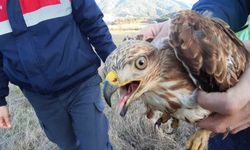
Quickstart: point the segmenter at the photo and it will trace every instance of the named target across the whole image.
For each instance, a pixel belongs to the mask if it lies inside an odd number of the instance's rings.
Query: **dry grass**
[[[138,30],[110,30],[111,33],[113,38],[114,42],[118,45],[121,43],[125,36],[133,36],[137,34],[138,32]]]
[[[113,144],[115,150],[179,150],[183,146],[184,142],[188,136],[192,133],[194,129],[185,123],[181,123],[180,128],[173,131],[173,134],[168,134],[172,129],[168,128],[168,124],[164,125],[159,129],[155,130],[154,127],[154,122],[147,119],[143,116],[144,110],[143,104],[138,103],[131,107],[126,117],[122,118],[115,113],[111,108],[106,108],[105,112],[107,115],[110,122],[110,138]],[[12,115],[12,127],[10,130],[6,130],[0,129],[0,150],[55,150],[57,149],[55,145],[47,140],[38,123],[38,121],[32,108],[25,98],[23,96],[18,88],[14,86],[10,86],[11,91],[8,100],[9,107]],[[130,35],[136,33],[136,31],[132,31],[114,32],[112,31],[115,42],[119,43],[125,35]]]
[[[144,23],[138,23],[130,24],[132,23],[128,23],[126,24],[121,24],[109,25],[109,29],[112,31],[119,31],[117,32],[125,31],[123,32],[130,31],[137,31],[146,26],[148,24]]]
[[[33,109],[17,87],[16,87],[12,85],[10,86],[11,92],[10,90],[10,95],[8,98],[8,103],[12,118],[12,127],[10,130],[6,130],[0,129],[0,150],[55,150],[57,149],[55,145],[49,142],[39,125]]]
[[[125,118],[121,118],[115,111],[114,109],[106,108],[106,113],[109,119],[110,123],[110,137],[113,144],[115,150],[178,150],[182,149],[188,136],[195,130],[189,125],[183,122],[180,123],[180,127],[177,129],[173,129],[169,126],[171,121],[163,125],[159,128],[155,128],[154,125],[156,118],[154,120],[148,120],[144,114],[145,110],[144,106],[141,102],[137,102],[136,104],[131,107],[127,114]]]

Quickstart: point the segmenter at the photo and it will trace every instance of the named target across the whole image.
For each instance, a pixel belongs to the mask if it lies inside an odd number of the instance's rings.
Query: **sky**
[[[183,0],[184,2],[193,3],[197,2],[199,0]]]
[[[199,0],[178,0],[184,2],[185,2],[190,5],[192,6],[194,3],[198,1]]]

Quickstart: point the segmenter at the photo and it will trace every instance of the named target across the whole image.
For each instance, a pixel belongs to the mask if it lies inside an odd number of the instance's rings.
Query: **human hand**
[[[0,128],[5,128],[6,129],[11,128],[10,116],[7,106],[1,106],[0,109]]]
[[[198,125],[199,127],[212,131],[216,133],[224,133],[228,132],[228,130],[233,134],[239,133],[238,132],[250,127],[250,104],[249,102],[246,106],[239,111],[234,113],[235,114],[227,115],[217,113],[213,114],[206,119],[199,122]]]
[[[143,35],[143,40],[152,39],[158,39],[164,37],[169,36],[170,30],[170,21],[165,21],[165,22],[154,24],[146,27],[141,30],[138,35]]]
[[[198,126],[205,129],[210,130],[216,133],[226,133],[229,127],[230,131],[234,134],[249,127],[250,127],[250,92],[248,91],[250,88],[250,67],[248,67],[242,76],[237,84],[226,92],[221,93],[217,92],[211,93],[199,92],[197,99],[200,106],[216,113],[203,120],[198,123]]]

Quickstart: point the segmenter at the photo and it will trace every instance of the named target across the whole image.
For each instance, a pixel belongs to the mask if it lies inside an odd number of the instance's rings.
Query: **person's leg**
[[[250,128],[246,129],[234,135],[233,134],[232,140],[233,138],[234,142],[235,140],[238,147],[239,150],[250,150]]]
[[[109,150],[113,149],[109,141],[108,132],[108,121],[104,113],[103,114],[104,108],[104,103],[101,99],[100,88],[99,86],[100,80],[99,76],[94,76],[89,80],[82,84],[84,85],[80,87],[78,94],[71,105],[70,109],[70,113],[72,117],[72,121],[75,132],[76,135],[81,144],[81,149],[86,150]]]
[[[68,113],[66,108],[61,104],[58,97],[52,96],[46,96],[37,94],[24,90],[23,91],[24,95],[25,95],[32,105],[35,111],[40,122],[41,126],[49,139],[51,141],[55,143],[59,146],[60,149],[65,150],[78,150],[80,145],[80,143],[78,142],[73,130],[71,122],[71,118]],[[65,95],[61,95],[60,98],[66,97]]]
[[[228,136],[226,139],[222,140],[223,136],[224,135],[219,134],[217,135],[216,135],[209,140],[208,150],[236,150],[235,143],[232,141],[231,136]]]
[[[209,145],[208,150],[249,150],[250,148],[250,128],[247,129],[242,131],[234,135],[229,135],[223,140],[222,141],[223,136],[222,134],[218,134],[210,139],[209,141]]]

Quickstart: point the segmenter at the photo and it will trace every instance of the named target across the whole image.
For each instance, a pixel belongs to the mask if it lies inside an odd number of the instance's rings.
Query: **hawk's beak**
[[[120,86],[116,85],[114,85],[107,80],[104,81],[103,94],[104,98],[107,104],[111,107],[111,100],[112,96],[117,90]],[[122,107],[120,111],[120,115],[123,117],[125,116],[128,109],[128,105],[127,104],[123,104],[121,105]]]
[[[114,71],[112,71],[108,73],[104,82],[103,92],[104,98],[109,106],[111,107],[111,100],[112,96],[118,89],[120,90],[119,97],[118,105],[118,109],[117,109],[121,116],[123,117],[125,116],[129,106],[131,102],[134,95],[138,89],[140,85],[141,81],[140,80],[128,81],[120,81],[120,80],[117,73]]]
[[[118,76],[116,72],[112,71],[108,73],[104,82],[103,91],[103,95],[105,100],[110,107],[111,107],[111,100],[112,96],[116,91],[119,88],[118,83]]]
[[[111,98],[112,96],[116,91],[119,87],[120,86],[117,86],[110,84],[111,83],[107,80],[104,81],[103,94],[104,98],[107,104],[111,107]]]

